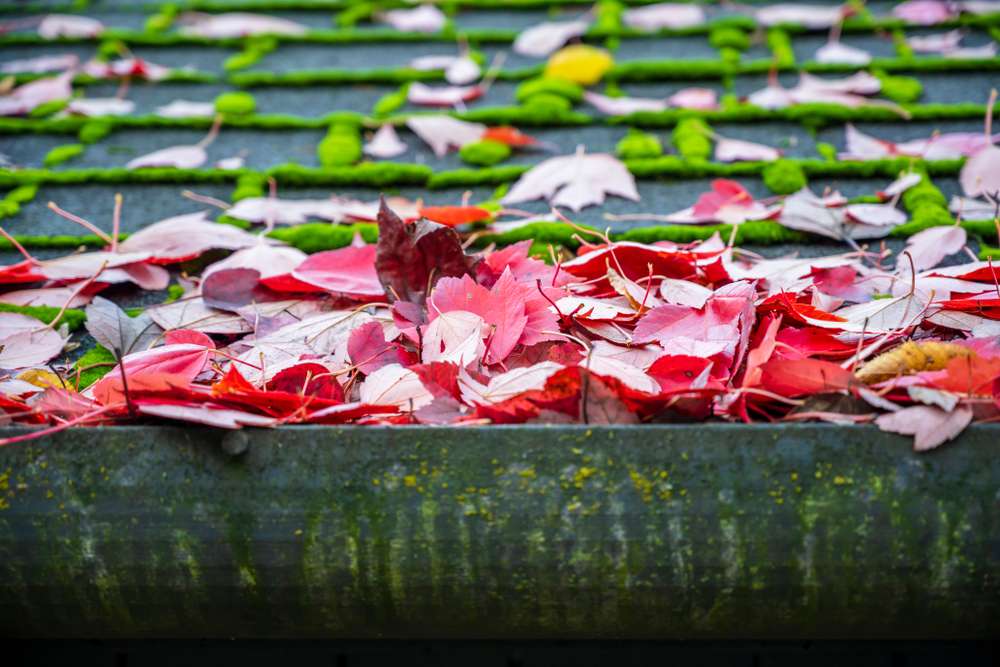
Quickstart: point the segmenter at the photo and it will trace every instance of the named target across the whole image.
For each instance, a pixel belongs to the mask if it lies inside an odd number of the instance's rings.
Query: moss
[[[148,17],[145,23],[145,31],[151,33],[163,33],[170,29],[173,24],[178,13],[178,8],[176,4],[171,3],[160,6],[158,13],[152,15]]]
[[[572,110],[572,103],[566,98],[549,93],[540,93],[531,96],[524,101],[525,108],[537,111],[543,111],[547,113],[563,113]]]
[[[519,84],[515,92],[515,97],[518,102],[523,103],[538,94],[543,94],[561,97],[573,103],[579,103],[583,97],[583,87],[578,84],[562,79],[538,77]]]
[[[43,103],[32,110],[29,114],[29,118],[45,118],[65,109],[68,104],[68,100],[62,99],[64,100],[54,100]]]
[[[940,208],[947,209],[948,201],[945,195],[925,176],[921,182],[905,191],[902,196],[902,202],[904,207],[913,214],[922,209],[931,208]]]
[[[324,167],[333,167],[350,165],[355,163],[361,159],[363,153],[361,132],[358,126],[345,123],[332,124],[327,134],[317,146],[317,154],[320,165]]]
[[[1000,260],[1000,248],[980,243],[979,259],[984,260]]]
[[[282,241],[307,253],[312,253],[349,246],[356,234],[360,234],[366,242],[373,243],[377,241],[378,231],[377,225],[370,223],[360,223],[352,225],[334,225],[327,223],[309,223],[305,224],[276,229],[269,234],[270,237]]]
[[[267,175],[272,176],[282,185],[294,187],[319,186],[348,186],[353,185],[373,187],[383,187],[411,185],[425,186],[433,174],[433,170],[425,165],[384,162],[372,163],[364,162],[356,165],[336,167],[316,168],[304,167],[297,164],[284,164],[268,170]]]
[[[831,162],[836,162],[838,151],[834,145],[826,142],[820,142],[816,144],[816,148],[819,155],[824,159]]]
[[[712,155],[711,129],[701,118],[684,118],[677,124],[672,133],[672,143],[679,154],[686,159],[696,159],[707,160]]]
[[[779,159],[767,165],[762,172],[763,182],[770,191],[776,194],[791,194],[800,190],[807,185],[807,178],[800,165],[795,162],[785,159]]]
[[[233,203],[248,198],[264,196],[267,183],[266,177],[260,174],[254,173],[240,175],[235,188],[230,198]]]
[[[595,20],[590,31],[597,34],[603,34],[616,33],[621,29],[622,23],[622,16],[626,8],[622,3],[615,0],[600,0],[595,6]]]
[[[78,132],[78,138],[81,143],[88,144],[96,143],[106,137],[112,131],[114,126],[110,122],[102,120],[89,120],[82,125]]]
[[[8,192],[4,198],[6,201],[10,201],[19,204],[23,204],[31,201],[36,197],[39,187],[35,184],[26,184],[17,187]]]
[[[271,35],[259,35],[250,37],[245,40],[243,51],[232,56],[227,59],[224,64],[225,71],[235,71],[240,69],[244,69],[260,61],[261,58],[276,49],[279,43],[276,37]]]
[[[529,167],[519,166],[504,166],[481,169],[461,169],[432,173],[426,185],[430,189],[444,189],[456,187],[473,187],[481,185],[505,184],[515,180],[527,171]]]
[[[371,2],[359,2],[349,6],[334,17],[333,21],[338,27],[345,28],[352,28],[358,23],[370,19],[377,9],[376,5]]]
[[[931,206],[925,206],[912,211],[910,221],[894,228],[890,235],[896,237],[907,237],[933,227],[951,225],[955,224],[955,219],[946,208]]]
[[[738,28],[730,26],[719,26],[713,27],[709,35],[709,43],[715,48],[720,50],[728,48],[741,52],[747,50],[750,45],[750,39],[748,34],[742,30]]]
[[[372,110],[372,114],[377,117],[382,117],[390,115],[402,108],[406,105],[410,83],[404,83],[397,90],[382,96],[374,105]]]
[[[622,81],[644,81],[668,79],[694,80],[699,79],[718,79],[733,72],[733,67],[729,64],[715,59],[707,60],[652,60],[632,61],[615,65],[610,74],[612,78]]]
[[[616,144],[616,154],[621,158],[627,160],[632,159],[655,158],[663,155],[663,148],[659,138],[652,134],[633,129],[630,129],[626,135]]]
[[[492,166],[508,158],[512,151],[509,145],[496,141],[487,139],[467,144],[460,149],[459,154],[462,161],[468,164],[482,166]]]
[[[100,345],[96,345],[86,352],[79,358],[74,366],[79,373],[79,384],[78,389],[82,390],[96,382],[113,369],[116,359],[111,351]]]
[[[215,98],[214,105],[217,112],[225,114],[240,115],[246,115],[254,112],[256,108],[256,102],[253,96],[249,93],[242,91],[234,91],[221,94]]]
[[[0,303],[0,312],[10,312],[23,314],[37,319],[46,324],[51,324],[59,314],[59,308],[48,306],[29,306]],[[66,325],[70,331],[76,331],[82,326],[86,319],[86,315],[83,310],[67,308],[55,323],[55,327]]]
[[[923,92],[923,85],[918,79],[905,76],[889,75],[883,72],[875,72],[881,83],[881,94],[887,98],[900,104],[908,104],[913,103],[919,100]]]
[[[167,289],[168,294],[166,299],[164,300],[164,304],[172,303],[183,297],[185,292],[183,287],[178,284],[170,284]]]
[[[61,164],[84,153],[86,147],[82,144],[67,144],[52,148],[45,156],[43,163],[46,167],[53,167]]]
[[[767,44],[772,53],[774,62],[779,68],[790,68],[795,67],[795,57],[790,38],[788,34],[785,30],[775,28],[768,31],[767,36]]]

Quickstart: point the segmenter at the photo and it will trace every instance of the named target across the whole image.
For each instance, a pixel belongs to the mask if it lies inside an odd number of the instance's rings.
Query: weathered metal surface
[[[995,636],[1000,628],[1000,428],[978,426],[935,453],[914,455],[906,441],[871,428],[812,425],[773,426],[699,425],[605,428],[494,427],[471,430],[415,428],[295,428],[249,433],[246,452],[228,455],[217,432],[190,428],[134,427],[77,430],[35,443],[0,448],[0,627],[5,635],[36,636],[532,637],[787,638],[855,637],[906,638]],[[228,452],[239,452],[243,443],[226,442]]]

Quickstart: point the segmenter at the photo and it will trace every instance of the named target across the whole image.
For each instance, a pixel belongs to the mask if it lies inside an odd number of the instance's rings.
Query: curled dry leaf
[[[574,155],[551,158],[540,163],[521,176],[501,201],[505,204],[515,204],[538,199],[548,199],[553,206],[565,206],[575,211],[589,206],[603,203],[608,194],[636,201],[640,199],[634,178],[622,162],[608,154],[586,154],[581,146]]]

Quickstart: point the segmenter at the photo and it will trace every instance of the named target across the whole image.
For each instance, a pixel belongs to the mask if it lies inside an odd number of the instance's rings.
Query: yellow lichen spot
[[[299,536],[303,535],[303,530],[301,529],[297,529],[293,532],[295,536]]]
[[[650,502],[653,497],[653,483],[639,472],[635,470],[631,470],[629,474],[635,488],[640,494],[644,502]]]
[[[835,476],[833,481],[835,485],[844,485],[852,483],[850,479],[840,475]]]
[[[790,475],[791,482],[792,481],[797,481],[799,476],[797,472],[792,472]]]
[[[417,486],[417,481],[415,475],[407,475],[403,477],[403,482],[406,487],[413,488]]]
[[[523,478],[528,479],[536,479],[537,475],[536,471],[534,467],[530,467],[520,471],[518,474]]]
[[[822,477],[823,476],[821,471],[817,470],[815,473],[815,478],[817,479],[821,479]]]
[[[377,486],[380,485],[380,480],[376,478],[373,478],[372,481],[373,485]]]

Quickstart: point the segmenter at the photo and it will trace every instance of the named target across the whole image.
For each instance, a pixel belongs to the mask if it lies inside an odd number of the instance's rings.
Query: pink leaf
[[[34,318],[20,313],[0,312],[0,350],[0,369],[17,369],[41,365],[46,363],[61,352],[67,341],[63,335]]]
[[[637,202],[640,198],[633,176],[622,162],[607,154],[585,154],[581,146],[574,155],[546,159],[521,176],[501,201],[505,204],[515,204],[542,198],[548,199],[553,206],[565,206],[575,211],[589,206],[603,203],[607,194],[615,195]]]
[[[581,21],[555,22],[547,22],[536,25],[521,32],[516,39],[513,45],[513,51],[520,55],[541,58],[549,55],[564,45],[570,40],[584,34],[589,26],[588,21]]]
[[[368,375],[387,365],[401,362],[398,345],[386,341],[382,324],[373,321],[362,325],[351,332],[347,345],[348,354],[351,362],[357,366],[361,373]]]
[[[360,247],[354,246],[313,254],[291,273],[293,278],[332,293],[364,298],[371,297],[380,297],[385,293],[375,270],[376,245],[365,245]]]
[[[167,391],[188,387],[202,370],[207,362],[210,350],[201,345],[178,344],[163,346],[126,355],[122,360],[121,365],[114,368],[89,390],[97,401],[106,406],[125,402],[125,389],[122,380],[122,367],[127,378],[129,391]]]
[[[272,277],[290,273],[307,259],[307,255],[296,248],[270,244],[263,242],[258,242],[253,245],[236,251],[228,257],[210,265],[205,269],[202,276],[203,280],[208,278],[213,272],[224,269],[241,268],[254,269],[259,273],[262,280]]]
[[[931,450],[958,436],[972,420],[973,414],[970,409],[961,406],[949,413],[936,407],[920,405],[881,415],[876,419],[876,423],[882,431],[914,436],[913,449],[918,452]]]
[[[409,32],[432,33],[440,32],[446,24],[447,18],[441,10],[432,5],[422,5],[412,9],[403,9],[386,11],[377,14],[377,18],[401,32]]]
[[[622,16],[623,23],[630,28],[645,31],[656,31],[666,28],[675,29],[691,27],[703,24],[706,18],[704,11],[700,6],[693,4],[667,3],[659,3],[640,7],[627,9]]]
[[[72,96],[72,86],[73,72],[69,71],[54,77],[43,78],[25,84],[15,89],[8,95],[0,98],[0,116],[27,114],[39,106],[53,101],[66,99]]]

